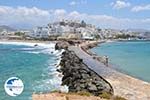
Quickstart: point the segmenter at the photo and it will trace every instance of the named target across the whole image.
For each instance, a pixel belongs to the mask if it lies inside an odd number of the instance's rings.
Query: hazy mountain
[[[17,30],[9,26],[3,25],[1,25],[0,28],[0,32],[4,30],[11,31],[15,31]]]
[[[137,32],[141,33],[150,32],[150,30],[142,29],[127,29],[128,31]]]

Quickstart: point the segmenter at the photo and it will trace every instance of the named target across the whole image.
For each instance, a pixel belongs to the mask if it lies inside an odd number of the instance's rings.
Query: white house
[[[8,35],[8,31],[6,30],[4,30],[0,32],[0,36],[7,36]]]
[[[83,33],[82,34],[82,39],[89,40],[93,40],[94,38],[94,37],[91,33],[85,32]]]
[[[48,27],[38,27],[34,29],[32,35],[31,33],[31,37],[38,38],[48,38],[49,36],[49,32]]]
[[[90,29],[86,29],[81,33],[82,35],[82,39],[92,40],[95,39],[96,33],[96,32]]]

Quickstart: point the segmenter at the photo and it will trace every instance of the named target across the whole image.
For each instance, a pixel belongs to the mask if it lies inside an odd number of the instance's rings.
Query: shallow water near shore
[[[109,59],[112,64],[116,65],[116,67],[115,68],[123,72],[124,73],[128,74],[135,77],[145,81],[150,82],[150,41],[122,41],[118,42],[109,42],[101,44],[98,44],[100,45],[90,50],[96,53],[101,56],[105,56],[105,55],[109,56]]]
[[[56,65],[59,61],[60,59],[60,55],[61,51],[55,51],[54,48],[54,44],[45,45],[34,47],[34,44],[21,44],[9,43],[0,43],[0,100],[31,100],[32,93],[44,93],[56,90],[61,90],[59,89],[63,87],[60,86],[61,82],[61,78],[57,75],[59,74],[56,70]],[[17,77],[21,79],[23,81],[24,85],[24,90],[22,94],[16,97],[12,97],[6,94],[4,88],[4,84],[7,79],[11,77]]]

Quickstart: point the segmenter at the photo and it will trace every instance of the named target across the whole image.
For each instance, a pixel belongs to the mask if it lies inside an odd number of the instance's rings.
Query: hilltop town
[[[107,39],[149,39],[150,35],[149,34],[150,32],[145,31],[143,32],[130,30],[126,30],[108,29],[102,29],[95,26],[96,25],[89,24],[82,20],[83,21],[69,20],[63,20],[55,22],[51,23],[48,23],[48,24],[44,26],[40,26],[36,27],[31,30],[18,30],[10,28],[6,26],[4,28],[4,26],[0,28],[0,38],[3,39],[30,39],[55,40],[64,40],[68,39],[83,40],[90,40]]]

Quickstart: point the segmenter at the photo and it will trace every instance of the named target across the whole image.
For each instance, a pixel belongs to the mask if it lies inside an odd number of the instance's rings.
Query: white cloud
[[[63,16],[67,13],[66,10],[62,9],[57,9],[52,12],[53,13],[58,16]]]
[[[124,29],[133,28],[137,28],[142,29],[140,28],[146,29],[150,29],[150,19],[135,19],[123,18],[119,18],[111,16],[105,15],[95,15],[83,13],[80,13],[76,11],[73,11],[69,13],[70,12],[68,12],[61,17],[61,18],[75,20],[84,20],[88,23],[91,23],[102,28],[110,28],[121,29],[119,28]],[[55,20],[57,19],[56,17]]]
[[[49,11],[36,8],[36,7],[29,8],[25,7],[17,7],[17,8],[5,6],[0,6],[0,20],[1,18],[0,24],[12,25],[16,25],[20,26],[18,25],[31,26],[35,26],[40,24],[41,23],[45,23],[43,24],[47,23],[47,20],[48,22],[50,18],[49,17],[50,15]]]
[[[68,4],[71,6],[80,5],[87,4],[87,1],[85,0],[75,0],[77,1],[72,1]]]
[[[77,4],[77,2],[73,1],[68,4],[72,6],[73,6]]]
[[[18,8],[4,6],[0,6],[0,25],[9,25],[16,26],[20,28],[26,27],[26,28],[30,27],[31,28],[37,26],[47,25],[48,23],[56,21],[63,19],[84,20],[88,23],[90,23],[98,26],[102,28],[143,28],[150,29],[150,19],[137,19],[121,18],[113,17],[113,16],[93,14],[80,13],[76,11],[68,12],[66,10],[62,9],[49,10],[45,10],[34,7],[30,8],[24,7],[16,7]]]
[[[117,2],[113,2],[112,1],[111,6],[113,6],[114,9],[120,9],[128,7],[131,5],[129,2],[122,1],[120,0],[115,1]]]
[[[148,10],[146,11],[150,10],[150,4],[146,5],[140,6],[136,6],[131,9],[131,11],[135,12],[144,11]]]

